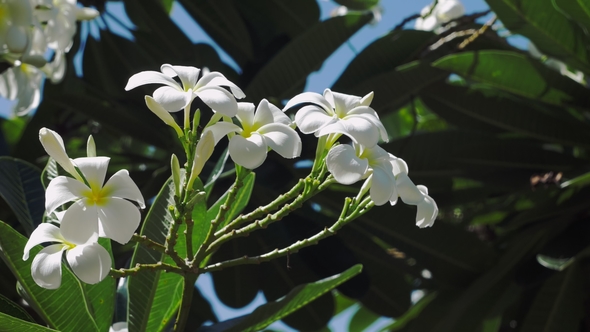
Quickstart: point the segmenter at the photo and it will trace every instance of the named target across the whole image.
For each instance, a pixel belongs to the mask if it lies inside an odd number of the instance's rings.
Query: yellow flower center
[[[89,184],[91,185],[90,189],[83,193],[83,195],[88,201],[88,203],[93,204],[98,206],[105,205],[108,201],[109,196],[109,192],[100,186],[99,185]]]

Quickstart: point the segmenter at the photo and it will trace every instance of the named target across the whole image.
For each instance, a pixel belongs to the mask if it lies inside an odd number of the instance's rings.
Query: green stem
[[[253,211],[247,214],[239,216],[232,221],[227,225],[215,233],[215,236],[218,237],[224,234],[242,224],[248,222],[250,222],[264,215],[264,214],[268,214],[278,209],[280,205],[284,204],[293,198],[295,194],[299,193],[303,189],[305,185],[305,179],[300,179],[295,186],[294,186],[287,192],[278,196],[278,198],[273,201],[265,206],[261,206],[257,208]]]
[[[306,239],[298,241],[287,247],[280,249],[276,249],[265,254],[251,257],[245,256],[238,258],[209,265],[200,270],[201,273],[212,272],[235,266],[249,264],[258,264],[269,261],[276,258],[296,253],[301,249],[316,244],[321,240],[335,234],[345,225],[369,211],[374,205],[370,200],[364,201],[355,207],[351,206],[353,200],[347,197],[345,203],[346,210],[350,210],[350,208],[354,208],[350,214],[343,212],[337,221],[331,227],[327,228]]]
[[[165,246],[150,239],[147,236],[134,233],[130,241],[141,244],[148,248],[152,249],[159,252],[164,253],[166,249],[166,247]]]
[[[176,273],[181,275],[185,275],[185,272],[182,268],[161,262],[153,264],[140,264],[138,263],[135,267],[127,269],[111,269],[109,275],[115,278],[126,277],[130,275],[134,275],[138,273],[149,271],[153,272],[156,271],[162,271]]]
[[[189,317],[190,308],[194,291],[194,285],[198,277],[198,274],[190,274],[184,276],[183,283],[183,289],[182,300],[179,309],[174,327],[174,331],[185,331],[188,315]]]

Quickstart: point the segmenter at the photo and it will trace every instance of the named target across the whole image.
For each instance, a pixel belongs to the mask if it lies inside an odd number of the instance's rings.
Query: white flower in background
[[[72,45],[72,40],[76,32],[76,21],[85,20],[90,20],[98,16],[99,12],[95,9],[83,7],[77,7],[77,0],[32,0],[35,4],[35,15],[39,21],[44,25],[44,32],[46,36],[49,48],[66,54],[70,49]]]
[[[232,117],[236,115],[237,109],[237,103],[235,98],[241,99],[245,97],[243,91],[233,83],[228,80],[220,72],[211,72],[204,75],[199,79],[200,69],[194,67],[184,66],[176,66],[165,64],[161,66],[161,72],[151,71],[143,71],[132,76],[129,80],[125,88],[126,91],[130,90],[142,85],[151,84],[164,84],[165,86],[159,88],[154,91],[153,98],[169,112],[175,112],[183,109],[190,104],[195,97],[198,97],[213,110],[227,116]],[[173,79],[178,76],[182,84],[180,84]],[[226,86],[230,88],[231,93],[225,89],[221,86]]]
[[[266,158],[269,147],[285,158],[294,158],[300,155],[302,146],[301,139],[291,126],[292,122],[280,109],[263,99],[256,109],[253,103],[238,103],[237,119],[241,122],[241,127],[229,122],[219,122],[207,128],[206,131],[212,131],[216,143],[228,133],[238,133],[229,140],[229,154],[235,163],[249,169],[254,169],[261,165]]]
[[[351,12],[372,12],[373,18],[369,24],[374,25],[378,24],[382,20],[383,7],[376,5],[367,10],[358,10],[350,9],[346,6],[341,5],[333,9],[330,13],[330,17],[344,16]]]
[[[575,72],[570,71],[565,63],[556,59],[543,54],[532,42],[529,42],[528,49],[530,54],[533,58],[540,59],[543,63],[549,67],[558,71],[563,75],[579,83],[584,84],[585,80],[584,73],[576,69]]]
[[[14,105],[13,110],[14,114],[21,116],[26,115],[38,107],[41,97],[42,71],[36,67],[31,65],[22,63],[22,64],[9,68],[0,75],[0,96],[10,100],[14,100],[18,99],[18,102]]]
[[[420,185],[416,186],[408,176],[408,170],[407,166],[404,162],[403,164],[398,164],[400,167],[400,173],[396,175],[396,186],[398,194],[401,199],[405,204],[417,206],[416,225],[422,228],[432,226],[438,214],[438,208],[435,201],[429,196],[427,187]]]
[[[0,0],[0,56],[10,53],[15,53],[19,54],[24,52],[30,42],[30,27],[33,23],[33,8],[29,0]]]
[[[109,332],[128,332],[128,326],[127,322],[116,322],[118,323],[114,323],[109,329]]]
[[[87,157],[78,158],[73,161],[83,174],[87,184],[76,179],[59,175],[51,181],[46,190],[46,208],[48,215],[63,204],[74,201],[67,209],[61,222],[61,230],[64,236],[80,241],[97,232],[99,236],[112,239],[122,244],[127,243],[139,225],[141,216],[138,208],[131,201],[137,203],[141,209],[145,208],[144,200],[137,186],[130,177],[127,170],[121,170],[115,173],[108,181],[104,183],[110,157]]]
[[[415,29],[420,30],[431,31],[435,30],[444,24],[452,20],[460,17],[464,15],[465,9],[462,3],[457,0],[438,0],[436,6],[431,13],[432,4],[423,8],[420,13],[422,17],[418,18],[415,23]]]
[[[23,260],[28,260],[29,256],[29,251],[35,246],[43,243],[52,242],[56,243],[43,248],[34,258],[31,267],[31,274],[34,281],[41,287],[49,289],[56,289],[61,285],[62,268],[61,268],[63,253],[65,251],[66,260],[74,273],[79,279],[88,284],[95,284],[103,280],[109,273],[112,263],[110,255],[97,241],[98,238],[96,234],[86,239],[79,238],[71,238],[60,232],[60,228],[50,223],[41,223],[33,232],[24,249]]]
[[[345,144],[336,146],[330,149],[326,158],[326,166],[330,172],[339,183],[347,185],[355,183],[362,179],[366,179],[365,183],[365,187],[370,188],[370,196],[375,205],[379,206],[391,201],[395,202],[397,199],[397,195],[395,175],[400,173],[400,169],[397,163],[403,163],[403,160],[397,158],[392,155],[377,145],[369,148],[365,148],[359,144],[353,143],[353,146]]]
[[[302,107],[295,115],[295,121],[301,132],[306,134],[313,133],[318,137],[333,133],[346,135],[356,142],[369,147],[375,146],[379,140],[388,141],[387,133],[375,111],[369,106],[373,97],[372,92],[363,97],[348,95],[331,91],[330,89],[326,89],[323,95],[309,92],[301,93],[290,100],[285,107],[285,110],[300,104],[309,104]]]

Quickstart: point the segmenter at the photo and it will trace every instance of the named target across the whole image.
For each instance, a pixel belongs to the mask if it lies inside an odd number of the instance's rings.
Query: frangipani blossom
[[[376,145],[369,148],[364,148],[360,145],[353,143],[353,146],[344,144],[333,147],[328,153],[326,160],[326,166],[330,172],[339,183],[348,185],[356,182],[362,179],[366,179],[366,186],[370,186],[370,196],[372,201],[378,206],[382,205],[393,199],[397,200],[397,196],[395,175],[401,172],[397,163],[403,163],[403,160],[396,158],[380,147]]]
[[[379,140],[388,141],[387,133],[375,111],[369,106],[373,97],[372,92],[363,97],[348,95],[331,91],[330,89],[325,89],[323,96],[316,93],[307,92],[297,95],[286,104],[285,110],[300,104],[309,104],[302,107],[295,115],[295,121],[301,132],[306,134],[313,133],[318,137],[333,133],[346,135],[356,142],[369,147],[375,146]]]
[[[422,17],[418,18],[415,23],[415,29],[420,30],[431,31],[435,30],[445,23],[464,15],[465,9],[461,2],[457,0],[438,0],[435,8],[431,12],[432,4],[423,8],[420,13]]]
[[[49,156],[55,160],[64,170],[79,180],[83,181],[82,177],[78,173],[73,162],[69,157],[66,152],[64,142],[62,138],[59,134],[54,131],[44,127],[39,130],[39,139],[43,147]]]
[[[22,63],[19,65],[9,68],[0,75],[0,96],[10,100],[18,100],[13,109],[14,114],[21,116],[25,115],[37,108],[40,102],[41,93],[40,91],[43,77],[41,70],[34,66]]]
[[[61,222],[61,230],[63,235],[80,242],[96,232],[99,236],[112,239],[122,244],[127,243],[132,236],[139,224],[141,215],[138,208],[131,201],[137,203],[141,209],[145,208],[144,200],[137,186],[130,177],[127,170],[121,170],[117,172],[105,183],[104,182],[110,157],[88,157],[75,159],[74,162],[84,176],[87,184],[76,179],[63,176],[59,176],[52,180],[46,189],[46,209],[48,215],[61,205],[73,201],[66,211]]]
[[[0,0],[0,56],[9,53],[15,53],[19,54],[25,52],[31,38],[30,33],[30,27],[33,23],[33,9],[31,3],[27,0]]]
[[[427,187],[420,185],[416,186],[408,176],[408,171],[407,167],[400,167],[400,172],[396,177],[396,183],[397,191],[399,196],[405,204],[417,206],[416,225],[423,228],[432,226],[438,214],[438,208],[436,202],[429,196]]]
[[[198,97],[213,110],[227,116],[234,117],[237,112],[237,103],[235,98],[240,99],[246,97],[240,88],[228,80],[220,72],[211,72],[204,75],[198,79],[201,70],[195,67],[183,66],[176,66],[165,64],[161,66],[161,72],[151,71],[143,71],[132,76],[129,80],[125,88],[126,91],[145,84],[164,84],[165,86],[159,88],[154,91],[153,98],[165,109],[170,112],[175,112],[184,108],[190,104],[195,97]],[[182,84],[180,84],[173,79],[178,76]],[[231,93],[222,87],[220,86],[226,86],[230,88]]]
[[[237,117],[243,127],[227,122],[219,122],[205,129],[213,133],[215,144],[226,135],[233,132],[238,133],[229,140],[229,154],[235,163],[249,169],[254,169],[261,165],[266,158],[269,147],[285,158],[294,158],[300,156],[302,145],[301,140],[295,130],[290,127],[292,121],[279,109],[264,98],[259,104],[256,110],[253,103],[238,103]]]
[[[28,260],[29,256],[29,251],[36,245],[48,242],[55,242],[55,244],[50,245],[41,250],[34,258],[31,267],[31,274],[34,281],[41,287],[49,289],[57,289],[61,284],[62,269],[61,266],[63,253],[65,250],[66,259],[74,274],[82,281],[89,284],[94,284],[103,280],[109,273],[112,263],[110,255],[97,241],[98,237],[96,233],[86,239],[79,238],[71,238],[60,232],[60,228],[50,223],[41,223],[33,232],[24,249],[23,260]]]

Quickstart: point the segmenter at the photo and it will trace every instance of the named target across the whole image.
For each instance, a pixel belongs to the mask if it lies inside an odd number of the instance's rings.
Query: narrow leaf
[[[0,332],[11,332],[15,331],[24,332],[56,332],[57,330],[52,329],[33,323],[25,321],[15,317],[13,317],[4,313],[0,312]]]

